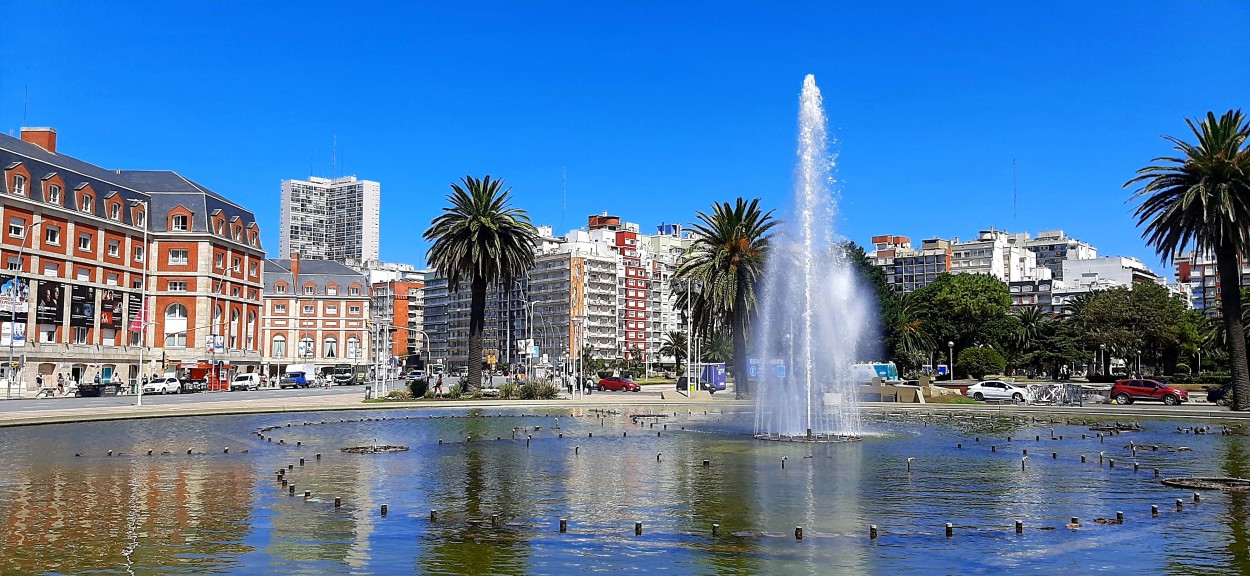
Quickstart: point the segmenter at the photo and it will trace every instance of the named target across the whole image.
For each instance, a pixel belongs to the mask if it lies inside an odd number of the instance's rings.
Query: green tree
[[[1143,168],[1124,186],[1143,185],[1130,199],[1141,201],[1135,212],[1141,226],[1146,226],[1143,235],[1162,258],[1169,260],[1188,247],[1215,255],[1220,284],[1220,301],[1228,343],[1234,393],[1233,410],[1250,410],[1250,367],[1248,363],[1240,297],[1242,256],[1250,252],[1250,181],[1250,124],[1240,110],[1229,111],[1218,118],[1211,111],[1197,125],[1193,119],[1185,119],[1198,144],[1191,144],[1175,137],[1165,136],[1181,156],[1154,158],[1157,164]]]
[[[675,373],[679,374],[683,374],[683,365],[686,359],[687,347],[688,338],[685,332],[677,331],[668,331],[663,336],[661,347],[659,350],[660,355],[674,358],[675,364]]]
[[[756,289],[764,271],[764,264],[772,229],[777,222],[772,217],[772,211],[761,212],[758,198],[748,202],[739,197],[733,205],[727,202],[714,204],[711,214],[698,212],[699,222],[693,225],[694,240],[673,280],[678,289],[678,307],[682,307],[684,298],[692,299],[695,334],[700,336],[708,334],[719,327],[729,328],[733,342],[735,389],[739,399],[749,394],[746,377],[746,351],[750,315],[756,304]],[[694,287],[682,293],[682,285]]]
[[[914,292],[921,319],[927,321],[931,335],[937,339],[940,347],[946,340],[953,340],[958,348],[966,348],[976,344],[991,344],[984,341],[984,327],[987,322],[1005,316],[1010,308],[1011,299],[1007,285],[992,276],[975,274],[941,274],[930,284]]]
[[[928,322],[924,317],[921,311],[920,303],[913,293],[909,294],[904,293],[893,298],[895,304],[890,307],[887,327],[888,339],[893,350],[892,358],[906,369],[917,368],[926,361],[930,353],[937,347]]]
[[[1003,371],[1006,361],[1000,353],[992,348],[986,347],[965,348],[958,354],[956,368],[976,379],[981,379],[988,374],[997,374]]]
[[[481,180],[466,175],[459,184],[451,183],[452,192],[446,197],[452,206],[443,208],[443,213],[435,218],[424,234],[424,238],[433,242],[426,260],[440,273],[447,277],[449,290],[456,291],[463,282],[469,285],[471,298],[467,353],[468,359],[468,374],[463,389],[472,395],[481,388],[482,378],[483,336],[487,287],[493,283],[511,287],[513,279],[524,274],[533,266],[536,232],[524,210],[509,206],[510,189],[503,189],[503,180],[492,180],[488,174]]]

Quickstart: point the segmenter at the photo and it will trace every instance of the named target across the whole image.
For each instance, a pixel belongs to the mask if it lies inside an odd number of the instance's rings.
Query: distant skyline
[[[1057,229],[1096,246],[1103,256],[1136,256],[1170,279],[1170,272],[1141,239],[1123,184],[1155,157],[1172,153],[1162,134],[1188,138],[1184,118],[1250,106],[1250,2],[990,3],[986,2],[762,3],[733,2],[121,3],[18,2],[5,7],[8,26],[0,37],[0,130],[16,135],[21,126],[54,126],[61,152],[107,168],[174,170],[255,211],[269,255],[278,256],[280,180],[353,175],[382,183],[381,259],[423,265],[428,244],[420,236],[444,204],[450,183],[468,174],[501,178],[514,188],[514,203],[560,234],[585,225],[587,216],[607,211],[652,231],[662,222],[690,223],[714,202],[754,196],[786,218],[795,161],[798,97],[804,74],[813,73],[824,94],[840,187],[839,233],[865,246],[877,234],[970,239],[984,227],[1031,233]]]

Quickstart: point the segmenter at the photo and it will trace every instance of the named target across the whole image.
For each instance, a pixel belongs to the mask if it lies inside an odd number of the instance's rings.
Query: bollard
[[[1086,457],[1085,455],[1081,455],[1080,458],[1081,463],[1085,463],[1086,461]]]
[[[1116,521],[1119,525],[1124,523],[1124,513],[1121,511],[1117,511],[1116,514]]]
[[[431,509],[430,512],[429,516],[430,522],[436,522],[438,519],[438,514],[437,510],[436,510]]]
[[[191,455],[192,453],[192,449],[188,449],[186,452],[186,454]],[[111,456],[111,452],[110,450],[110,454]]]
[[[588,438],[593,438],[593,432],[589,433],[588,434]]]
[[[286,479],[282,478],[281,481],[281,485],[284,487],[286,487],[288,483],[288,482]]]
[[[1052,459],[1057,459],[1057,452],[1052,452]]]
[[[639,535],[638,536],[642,535],[642,522],[636,520],[634,528],[635,530],[635,535]]]
[[[1104,437],[1100,432],[1099,435],[1100,444],[1104,443],[1105,438]]]
[[[1200,503],[1200,495],[1198,492],[1194,492],[1193,495],[1193,501],[1196,505]]]
[[[1134,471],[1135,473],[1139,471],[1139,468],[1140,464],[1136,462],[1134,462]]]
[[[1028,451],[1027,449],[1023,449],[1022,454],[1024,456],[1028,456]]]
[[[795,531],[795,536],[796,540],[803,540],[803,528],[800,526],[796,526]]]
[[[294,484],[290,484],[289,487],[289,496],[294,496],[296,488]]]
[[[491,523],[492,527],[498,527],[499,525],[499,515],[497,514],[492,514],[491,519]]]
[[[1023,525],[1022,521],[1016,519],[1015,524],[1015,530],[1016,534],[1022,534],[1023,532]]]
[[[1113,459],[1109,459],[1109,468],[1114,468],[1115,466],[1115,460]]]
[[[783,456],[781,460],[781,468],[784,469],[787,458],[788,457]]]
[[[293,470],[294,465],[288,465],[288,470]]]
[[[1026,468],[1026,462],[1028,458],[1029,457],[1025,456],[1021,458],[1021,469],[1023,472]]]
[[[975,441],[978,442],[979,442],[979,437],[975,437]]]
[[[948,521],[945,525],[945,533],[947,538],[953,537],[953,524]]]
[[[1006,439],[1006,441],[1010,443],[1012,441],[1012,437],[1011,436],[1007,436]]]
[[[225,447],[223,452],[224,454],[228,454],[229,452],[229,447]]]
[[[1036,435],[1035,437],[1035,441],[1040,441],[1040,435]]]
[[[380,511],[380,515],[384,517],[387,516],[388,510],[388,506],[384,503],[381,507]]]
[[[335,497],[334,503],[334,507],[336,508],[340,508],[341,506],[341,497]]]
[[[302,446],[302,441],[297,441],[296,445],[298,446]]]
[[[304,498],[307,499],[311,497],[311,491],[307,491],[307,489],[304,493]]]
[[[706,467],[710,466],[710,461],[705,459],[704,461],[703,459],[703,466]]]
[[[719,532],[720,526],[719,524],[713,523],[712,526],[712,536],[714,537],[718,536]]]
[[[1099,463],[1100,465],[1103,464],[1104,460],[1104,452],[1100,452],[1099,455]]]
[[[962,443],[958,443],[957,446],[958,449],[962,449]]]
[[[575,446],[575,455],[579,454],[580,446]]]
[[[623,433],[623,437],[627,437],[627,431],[626,431],[624,432]]]
[[[559,521],[559,533],[567,533],[567,520],[562,517]]]
[[[1158,468],[1155,468],[1154,471],[1154,475],[1155,477],[1159,477],[1160,476],[1160,472]]]
[[[877,525],[871,523],[869,533],[871,540],[876,540],[878,537],[878,530]]]
[[[1079,518],[1077,517],[1071,517],[1071,524],[1079,526]]]
[[[657,462],[659,462],[661,461],[662,453],[658,453],[657,456]]]
[[[315,454],[315,460],[320,460],[322,455],[319,453]]]
[[[305,460],[304,458],[300,458],[299,460],[299,464],[300,466],[304,466],[305,464]]]
[[[443,440],[441,439],[438,440],[438,445],[443,445]]]
[[[1179,512],[1183,511],[1183,502],[1182,500],[1178,498],[1175,502],[1176,507],[1176,511]]]
[[[1152,517],[1158,517],[1159,513],[1158,506],[1156,505],[1152,505],[1151,508],[1151,513]]]
[[[912,463],[914,459],[914,457],[911,457],[907,458],[907,468],[908,472],[912,472]]]
[[[991,447],[991,451],[994,452],[996,452],[996,446],[992,445]]]

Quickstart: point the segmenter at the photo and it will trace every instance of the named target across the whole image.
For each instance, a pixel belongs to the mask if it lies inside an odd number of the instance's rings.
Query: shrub
[[[445,397],[452,398],[459,398],[461,395],[461,387],[457,384],[453,384],[448,388],[448,392]]]
[[[392,400],[409,400],[413,398],[412,393],[408,390],[394,390],[387,395],[385,399]]]
[[[429,378],[410,380],[408,384],[411,398],[417,398],[424,397],[429,389]]]
[[[1175,369],[1175,373],[1179,375],[1183,374],[1187,375],[1191,373],[1191,369],[1189,365],[1185,363],[1177,363]]]
[[[537,382],[527,382],[519,386],[520,398],[527,400],[548,400],[558,398],[558,389],[554,384]]]
[[[993,348],[968,348],[960,352],[957,361],[957,368],[977,379],[982,379],[987,373],[999,373],[1004,369],[1006,362],[1003,356]]]
[[[500,398],[505,399],[517,399],[521,398],[521,386],[514,381],[509,380],[499,387],[500,393]]]

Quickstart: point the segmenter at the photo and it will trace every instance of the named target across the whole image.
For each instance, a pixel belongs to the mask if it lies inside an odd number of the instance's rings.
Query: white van
[[[262,376],[258,373],[245,373],[236,375],[230,386],[230,391],[245,390],[255,390],[259,389],[262,383]]]

